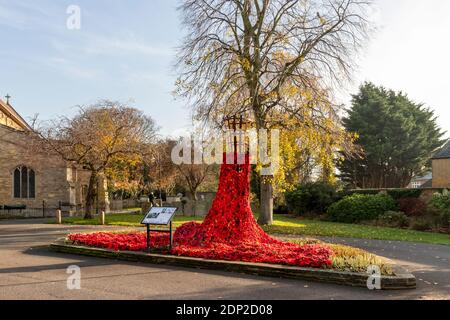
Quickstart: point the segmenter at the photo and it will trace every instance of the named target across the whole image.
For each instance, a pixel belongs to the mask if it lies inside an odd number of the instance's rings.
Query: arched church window
[[[16,168],[14,171],[14,183],[13,181],[14,187],[13,186],[14,191],[14,198],[21,198],[21,172],[20,168]]]
[[[28,197],[32,199],[36,198],[35,197],[35,171],[31,169],[30,169],[28,173],[29,175],[29,180],[28,193]]]
[[[13,175],[13,192],[14,198],[21,199],[34,199],[36,194],[35,181],[35,171],[32,169],[25,166],[22,166],[15,169]]]

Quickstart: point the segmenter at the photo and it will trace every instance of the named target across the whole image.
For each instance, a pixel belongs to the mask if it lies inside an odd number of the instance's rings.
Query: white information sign
[[[152,225],[168,225],[172,220],[174,216],[177,209],[178,208],[172,207],[152,207],[151,209],[144,219],[141,223],[143,224]]]

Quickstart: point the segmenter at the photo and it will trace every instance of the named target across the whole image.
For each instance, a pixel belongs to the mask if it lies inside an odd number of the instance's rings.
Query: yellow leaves
[[[278,93],[274,91],[272,91],[267,94],[263,95],[260,96],[265,100],[277,99],[278,97]]]
[[[289,86],[285,86],[282,90],[282,95],[286,96],[287,97],[293,97],[299,93],[299,88],[297,86],[291,85],[287,85]]]
[[[280,50],[279,51],[275,51],[272,55],[273,59],[280,61],[285,61],[287,60],[287,56],[286,53]]]
[[[211,61],[214,56],[214,52],[216,52],[213,48],[209,48],[207,52],[202,58],[204,62],[208,62]]]
[[[312,167],[318,174],[317,178],[332,183],[336,183],[335,168],[336,161],[339,157],[338,151],[342,149],[344,144],[354,141],[354,134],[347,133],[338,122],[329,117],[322,117],[309,111],[309,107],[305,107],[301,113],[302,117],[302,121],[293,118],[286,115],[277,115],[277,119],[285,125],[281,128],[280,141],[280,168],[274,178],[274,188],[276,193],[282,193],[293,188]],[[294,86],[285,90],[298,91]]]
[[[301,95],[301,96],[305,101],[307,103],[313,101],[314,101],[314,94],[309,90],[304,90],[300,93]]]
[[[242,57],[238,59],[238,62],[241,66],[243,70],[247,72],[250,71],[251,71],[251,64],[249,60],[246,58]]]
[[[291,62],[295,59],[297,59],[297,56],[293,55],[293,54],[286,50],[275,50],[271,55],[273,61],[278,63],[279,64],[285,64]],[[303,56],[302,58],[301,56],[301,62],[305,61],[304,60]],[[289,44],[289,41],[287,41],[287,44]]]

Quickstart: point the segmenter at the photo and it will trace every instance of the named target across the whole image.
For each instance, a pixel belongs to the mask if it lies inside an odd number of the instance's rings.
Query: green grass
[[[141,222],[143,219],[143,215],[137,214],[114,214],[106,216],[106,224],[112,226],[142,227]],[[82,225],[99,225],[100,223],[98,217],[86,220],[81,217],[71,217],[69,218],[64,218],[63,221],[64,224]],[[176,216],[173,225],[175,228],[187,222],[194,221],[200,221],[200,222],[204,219],[200,217],[192,217]],[[49,223],[55,223],[53,220]]]
[[[345,224],[312,220],[303,220],[298,218],[287,216],[277,216],[273,225],[264,227],[266,232],[274,234],[282,234],[308,236],[348,237],[353,238],[387,240],[392,240],[418,242],[437,244],[450,245],[450,235],[427,232],[422,232],[411,230],[351,224]]]
[[[390,240],[417,242],[436,244],[450,245],[450,235],[409,230],[351,224],[345,224],[312,220],[305,220],[290,216],[275,216],[275,220],[273,225],[264,227],[265,231],[272,234],[306,236],[316,236],[343,237],[367,239]],[[120,214],[107,215],[107,225],[118,226],[128,226],[137,227],[141,226],[142,215]],[[98,218],[87,220],[77,217],[71,218],[64,218],[62,222],[66,224],[85,225],[99,225]],[[174,226],[175,228],[189,221],[202,221],[201,217],[189,217],[177,216],[174,220]]]

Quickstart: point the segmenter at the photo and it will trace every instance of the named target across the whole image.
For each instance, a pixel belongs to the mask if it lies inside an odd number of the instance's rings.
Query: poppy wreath
[[[330,249],[319,245],[298,245],[274,239],[264,232],[255,219],[249,203],[250,169],[251,171],[249,156],[246,154],[244,164],[228,164],[224,163],[221,167],[218,192],[210,210],[203,223],[190,222],[178,227],[174,235],[174,246],[170,253],[174,255],[220,260],[283,264],[296,266],[317,268],[330,266],[333,253]],[[142,232],[121,234],[108,233],[76,234],[69,235],[69,240],[80,244],[117,250],[139,251],[146,249],[146,234]],[[169,245],[169,235],[161,233],[152,233],[151,242],[154,247],[163,247]]]

